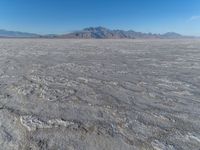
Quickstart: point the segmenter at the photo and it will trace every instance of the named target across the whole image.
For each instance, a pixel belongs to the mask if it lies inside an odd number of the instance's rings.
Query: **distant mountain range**
[[[163,34],[158,34],[146,33],[138,32],[131,30],[127,31],[121,30],[113,30],[102,27],[90,27],[79,31],[74,32],[61,35],[52,34],[46,35],[42,35],[31,33],[29,33],[14,31],[0,30],[0,37],[15,38],[54,38],[79,39],[172,39],[191,38],[195,38],[191,36],[184,36],[180,34],[174,32],[170,32]]]
[[[0,29],[0,37],[11,37],[15,38],[13,37],[18,38],[23,38],[21,37],[25,38],[29,38],[40,37],[40,35],[39,34],[29,33],[23,32],[13,31],[9,31]]]
[[[131,30],[127,31],[121,30],[112,30],[102,27],[89,27],[91,28],[86,28],[80,31],[75,32],[63,35],[62,35],[59,37],[66,38],[70,38],[87,39],[93,39],[91,38],[98,39],[130,39],[155,38],[181,38],[185,37],[177,33],[171,32],[163,34],[158,34],[146,33],[138,32]]]

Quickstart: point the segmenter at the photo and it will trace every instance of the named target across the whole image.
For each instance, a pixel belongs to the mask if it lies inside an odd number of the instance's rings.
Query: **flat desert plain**
[[[77,40],[55,39],[0,39],[0,149],[3,150],[147,150],[200,150],[200,145],[200,40],[191,39],[177,40]]]

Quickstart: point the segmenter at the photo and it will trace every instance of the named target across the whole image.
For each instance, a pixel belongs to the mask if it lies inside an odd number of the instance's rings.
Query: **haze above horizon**
[[[0,29],[12,30],[25,32],[29,32],[43,34],[58,34],[72,32],[72,31],[92,26],[102,26],[114,29],[120,29],[127,30],[131,29],[136,31],[157,33],[174,32],[186,35],[191,35],[200,36],[200,0],[169,0],[165,1],[157,0],[152,1],[146,0],[128,0],[124,1],[120,0],[75,0],[73,1],[59,0],[0,0]]]

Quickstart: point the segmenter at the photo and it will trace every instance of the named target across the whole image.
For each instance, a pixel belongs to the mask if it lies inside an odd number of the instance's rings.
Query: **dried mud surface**
[[[130,150],[145,149],[166,150],[200,150],[200,144],[200,40],[73,40],[39,39],[0,39],[0,149],[5,150]]]

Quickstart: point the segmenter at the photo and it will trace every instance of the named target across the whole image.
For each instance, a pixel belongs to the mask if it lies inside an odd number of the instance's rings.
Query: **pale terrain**
[[[0,149],[3,150],[143,150],[150,149],[161,150],[200,150],[200,144],[200,40],[82,40],[49,39],[0,39]]]

